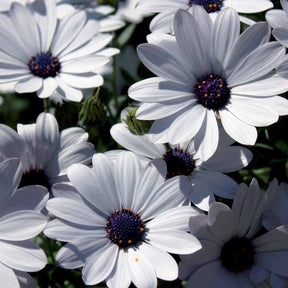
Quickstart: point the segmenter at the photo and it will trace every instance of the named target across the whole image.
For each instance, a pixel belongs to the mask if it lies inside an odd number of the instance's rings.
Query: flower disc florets
[[[141,218],[141,215],[135,213],[130,209],[124,209],[120,210],[116,210],[115,213],[108,217],[107,225],[106,229],[108,238],[114,243],[118,245],[121,248],[123,248],[134,245],[138,242],[142,240],[145,230],[145,225]]]
[[[32,56],[30,60],[28,65],[31,72],[33,74],[36,76],[43,78],[54,77],[60,72],[61,65],[57,57],[53,56],[51,52],[41,52],[36,55],[37,56]]]
[[[167,167],[167,178],[171,178],[178,175],[185,175],[187,176],[191,174],[195,168],[195,162],[192,155],[188,152],[182,148],[180,150],[176,147],[173,149],[168,150],[164,155],[163,153],[163,159],[165,160]]]
[[[188,3],[188,4],[190,7],[194,5],[199,5],[201,6],[209,13],[220,11],[223,6],[223,0],[189,0]]]
[[[201,104],[205,107],[209,109],[218,110],[226,105],[230,97],[230,89],[227,84],[225,80],[221,77],[217,75],[209,74],[211,75],[206,75],[199,78],[194,88],[194,94],[195,94],[199,104]]]
[[[49,189],[50,185],[49,184],[48,179],[43,170],[39,169],[34,169],[24,173],[22,176],[21,181],[19,185],[19,187],[23,187],[31,185],[40,185],[45,187]]]
[[[234,237],[223,246],[221,256],[222,265],[229,271],[234,273],[243,272],[250,268],[253,265],[254,261],[254,248],[249,240],[245,238],[242,238]]]

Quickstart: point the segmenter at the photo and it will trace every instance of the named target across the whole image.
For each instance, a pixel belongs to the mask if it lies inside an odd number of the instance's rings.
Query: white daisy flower
[[[280,43],[285,47],[288,47],[288,27],[287,29],[288,21],[288,0],[280,0],[283,10],[278,9],[274,9],[267,12],[266,15],[266,19],[267,21],[273,29],[272,33],[276,40]],[[286,55],[285,55],[276,70],[278,74],[282,77],[286,79],[288,79],[288,56]]]
[[[28,240],[38,235],[43,230],[47,223],[47,218],[38,211],[43,209],[48,198],[47,190],[42,187],[25,187],[16,191],[21,178],[21,168],[20,159],[13,158],[0,162],[0,205],[1,209],[0,216],[0,252],[1,256],[0,263],[1,288],[5,288],[36,287],[36,285],[31,277],[27,272],[35,272],[41,270],[46,265],[47,261],[45,254],[38,246]]]
[[[268,43],[270,36],[269,24],[261,22],[251,26],[240,35],[240,23],[238,15],[233,9],[227,8],[221,11],[213,24],[207,12],[199,6],[193,6],[194,16],[183,10],[176,13],[174,24],[176,37],[167,34],[153,33],[148,37],[149,43],[138,45],[138,55],[145,66],[159,77],[149,78],[136,83],[129,88],[129,96],[134,99],[143,102],[137,111],[136,117],[141,120],[155,120],[149,132],[152,141],[156,143],[167,143],[176,144],[194,138],[196,152],[197,150],[205,161],[216,151],[219,137],[217,122],[221,122],[226,132],[236,141],[245,145],[254,145],[257,137],[256,127],[266,126],[276,122],[279,116],[288,114],[288,100],[276,95],[288,90],[288,81],[280,77],[273,71],[285,53],[285,49],[277,42]]]
[[[199,288],[206,287],[216,288],[221,287],[226,288],[251,288],[269,278],[272,272],[283,277],[288,277],[287,263],[288,249],[288,226],[281,226],[266,233],[258,234],[263,228],[261,224],[261,218],[266,205],[266,194],[260,190],[256,181],[252,181],[249,188],[244,183],[240,185],[231,209],[223,203],[218,202],[212,204],[207,215],[202,215],[191,217],[189,225],[191,233],[199,239],[202,245],[202,249],[190,255],[183,255],[179,264],[179,271],[180,279],[188,279],[186,288],[195,287]]]
[[[148,17],[148,16],[152,15],[149,11],[148,13],[146,12],[137,10],[136,7],[138,0],[119,0],[118,3],[118,8],[116,13],[115,16],[120,18],[128,22],[134,23],[138,24],[142,22],[144,17]]]
[[[139,155],[142,161],[146,163],[152,159],[161,159],[165,160],[167,167],[166,179],[179,175],[184,175],[189,176],[190,182],[190,186],[184,187],[189,189],[183,193],[198,207],[203,210],[208,211],[210,204],[215,201],[214,194],[229,199],[233,199],[235,195],[238,185],[233,179],[223,173],[227,173],[236,171],[248,165],[252,158],[252,154],[247,148],[236,146],[230,146],[231,142],[225,143],[222,142],[219,146],[216,153],[207,161],[203,161],[200,156],[195,153],[193,141],[188,142],[175,145],[155,144],[150,141],[148,135],[134,135],[128,130],[125,123],[119,123],[112,126],[110,132],[113,139],[125,148]],[[114,157],[122,151],[120,150],[113,150],[104,153],[110,157]]]
[[[54,115],[47,113],[41,113],[38,117],[36,123],[27,125],[17,124],[17,132],[5,125],[0,124],[0,152],[1,158],[8,159],[6,158],[16,157],[21,159],[23,170],[22,180],[20,186],[34,185],[38,184],[46,187],[50,189],[51,185],[58,182],[67,181],[66,171],[68,167],[75,163],[80,163],[87,164],[91,162],[92,156],[95,152],[93,144],[87,142],[88,136],[83,129],[76,127],[65,129],[59,133],[58,125]]]
[[[259,0],[255,1],[245,0],[176,0],[157,0],[153,1],[149,0],[140,0],[136,7],[140,11],[145,11],[149,12],[158,13],[152,20],[150,24],[150,30],[153,32],[158,32],[169,33],[173,32],[173,20],[176,13],[178,9],[190,10],[195,5],[201,6],[208,12],[213,22],[216,18],[218,13],[226,7],[230,7],[234,9],[239,13],[243,13],[248,14],[261,12],[269,9],[273,7],[273,3],[269,0]],[[244,16],[240,16],[240,20],[246,24],[251,25],[256,22]]]
[[[108,287],[129,287],[131,281],[138,287],[157,287],[157,278],[169,281],[178,278],[178,268],[176,262],[167,252],[178,254],[187,254],[200,249],[199,241],[193,236],[187,232],[189,217],[201,214],[197,210],[187,206],[179,207],[185,199],[180,191],[180,186],[185,185],[186,177],[179,176],[165,181],[166,171],[166,166],[163,160],[155,160],[151,162],[143,169],[136,155],[129,152],[121,154],[115,163],[103,154],[94,154],[93,159],[93,168],[78,164],[76,164],[68,169],[68,175],[69,179],[77,191],[70,185],[58,184],[53,186],[55,198],[48,201],[46,208],[59,219],[49,222],[43,234],[56,240],[69,242],[56,254],[56,260],[59,266],[66,269],[75,269],[83,266],[82,275],[83,280],[86,285],[94,285],[105,280]]]
[[[114,7],[107,5],[99,5],[97,0],[84,0],[80,1],[66,0],[56,0],[57,4],[57,17],[62,18],[67,14],[73,11],[78,10],[84,10],[87,14],[88,19],[98,20],[100,25],[99,32],[109,32],[117,30],[125,26],[125,22],[121,19],[115,15],[108,15],[115,11]]]
[[[27,7],[16,2],[12,3],[9,15],[3,14],[0,15],[0,36],[1,40],[0,49],[1,60],[0,83],[4,83],[15,82],[15,91],[19,93],[28,93],[37,91],[38,98],[47,98],[54,94],[59,94],[67,100],[78,101],[82,100],[82,93],[80,89],[98,87],[103,84],[103,77],[96,72],[107,64],[111,55],[111,50],[105,48],[112,39],[112,35],[99,33],[99,22],[91,20],[87,21],[86,12],[80,11],[70,14],[59,21],[56,16],[56,5],[55,0],[40,0]],[[112,54],[118,53],[118,49],[114,49]]]

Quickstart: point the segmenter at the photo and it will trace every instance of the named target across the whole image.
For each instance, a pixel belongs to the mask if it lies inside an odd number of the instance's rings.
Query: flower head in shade
[[[273,29],[272,33],[276,40],[280,43],[285,47],[287,48],[288,46],[288,27],[287,29],[288,21],[288,0],[280,0],[283,10],[278,9],[274,9],[267,12],[266,15],[266,19],[267,21]],[[285,55],[276,70],[278,74],[282,77],[286,79],[288,79],[288,56],[286,55]]]
[[[151,13],[149,12],[141,11],[137,9],[136,10],[136,6],[137,2],[140,2],[137,0],[122,0],[118,1],[118,8],[116,13],[115,16],[128,22],[135,23],[137,24],[142,22],[143,18],[151,15]]]
[[[54,116],[48,113],[41,113],[38,117],[36,123],[26,125],[18,124],[17,128],[17,132],[5,125],[1,124],[0,129],[1,140],[0,143],[0,155],[2,159],[16,157],[21,158],[23,173],[20,186],[35,185],[41,185],[50,189],[51,185],[55,183],[67,180],[66,172],[68,167],[74,163],[83,163],[87,164],[91,162],[92,155],[95,151],[93,145],[87,141],[88,135],[83,129],[76,127],[69,128],[59,132],[58,124]]]
[[[266,126],[276,122],[279,116],[288,114],[288,101],[284,98],[276,95],[288,90],[288,81],[278,76],[274,70],[286,52],[277,41],[268,43],[270,36],[270,30],[267,23],[258,23],[251,26],[240,35],[240,23],[238,15],[233,9],[227,8],[221,11],[213,24],[206,10],[197,5],[193,7],[193,15],[183,10],[176,13],[174,21],[175,37],[166,34],[152,33],[148,39],[149,43],[138,45],[138,55],[145,66],[158,76],[140,81],[131,86],[128,92],[130,97],[142,102],[136,113],[136,117],[141,120],[155,120],[149,132],[152,141],[156,143],[163,143],[167,142],[174,144],[194,139],[196,152],[202,153],[204,161],[212,156],[218,145],[219,134],[217,123],[221,122],[227,134],[237,142],[248,145],[254,145],[257,137],[257,127]]]
[[[102,32],[108,32],[117,30],[125,26],[125,22],[121,19],[115,15],[108,15],[113,13],[115,9],[111,6],[107,5],[99,5],[97,0],[84,0],[80,1],[66,0],[57,0],[57,17],[63,18],[67,14],[73,11],[78,10],[84,10],[87,14],[88,19],[94,19],[98,20],[100,26],[99,31]]]
[[[187,206],[180,206],[185,199],[180,191],[180,187],[187,179],[180,176],[165,181],[166,173],[166,165],[161,159],[150,162],[143,170],[137,157],[131,153],[124,153],[114,162],[103,154],[94,154],[93,159],[93,168],[78,164],[76,164],[68,169],[68,177],[73,186],[59,183],[53,186],[54,199],[48,200],[46,208],[58,218],[50,222],[44,231],[45,235],[54,239],[69,242],[57,253],[56,260],[60,267],[68,269],[75,269],[83,266],[82,273],[83,282],[87,285],[94,285],[105,280],[108,287],[129,287],[131,281],[138,287],[157,288],[157,278],[168,280],[175,280],[178,276],[178,268],[176,262],[167,252],[178,254],[187,254],[200,249],[199,241],[193,236],[187,232],[189,218],[200,214],[197,210]]]
[[[161,32],[168,33],[173,31],[173,19],[178,9],[191,10],[191,7],[196,6],[202,6],[209,14],[212,20],[216,18],[218,13],[226,7],[230,7],[234,9],[239,13],[243,13],[248,14],[261,12],[269,9],[273,7],[272,1],[268,0],[260,0],[256,1],[244,0],[177,0],[179,1],[171,0],[157,0],[153,1],[149,0],[140,0],[136,7],[140,11],[145,11],[159,14],[153,18],[150,24],[150,30],[153,32]],[[240,20],[245,23],[250,25],[256,22],[244,16],[240,16]]]
[[[261,219],[267,203],[267,194],[260,190],[257,183],[254,179],[248,188],[245,184],[240,184],[231,209],[223,203],[218,202],[211,205],[207,215],[201,215],[190,218],[189,226],[191,233],[199,239],[202,245],[202,249],[190,255],[182,255],[179,267],[180,279],[188,280],[186,288],[195,287],[200,288],[204,287],[251,288],[269,278],[272,273],[284,277],[288,276],[287,264],[288,248],[288,226],[280,226],[265,233],[261,224]]]
[[[20,159],[12,158],[0,163],[0,251],[1,255],[0,264],[1,287],[6,288],[28,288],[37,287],[32,278],[27,272],[35,272],[41,270],[46,265],[47,261],[45,254],[38,246],[28,240],[40,234],[47,223],[47,218],[38,211],[43,209],[48,199],[48,195],[47,190],[40,186],[26,187],[16,190],[21,178],[21,166]]]
[[[189,177],[190,185],[183,187],[185,189],[184,194],[188,196],[189,200],[199,208],[206,211],[208,210],[211,203],[215,201],[214,194],[229,199],[233,199],[237,189],[237,183],[224,173],[236,171],[248,165],[252,158],[252,153],[246,148],[238,146],[230,146],[233,141],[224,135],[225,139],[220,139],[222,140],[216,152],[212,157],[205,161],[194,151],[194,142],[192,141],[175,145],[155,144],[150,141],[148,135],[135,135],[130,132],[124,123],[118,123],[113,126],[110,131],[113,138],[123,147],[139,155],[140,159],[145,163],[152,159],[161,159],[165,160],[167,167],[166,179],[179,175],[184,175]],[[114,158],[124,150],[114,150],[104,153]]]
[[[104,67],[109,61],[109,58],[106,54],[106,47],[112,39],[112,35],[99,33],[99,23],[95,20],[87,20],[85,11],[78,11],[70,13],[60,20],[57,19],[55,0],[40,0],[33,3],[27,7],[14,1],[7,16],[4,12],[0,17],[1,35],[0,56],[1,60],[0,83],[7,83],[11,82],[15,83],[15,92],[22,93],[37,92],[38,97],[45,98],[52,96],[56,94],[68,100],[79,101],[82,99],[82,93],[80,89],[98,87],[103,84],[103,77],[96,72]],[[109,49],[107,54],[111,54]],[[118,52],[117,48],[114,53]]]

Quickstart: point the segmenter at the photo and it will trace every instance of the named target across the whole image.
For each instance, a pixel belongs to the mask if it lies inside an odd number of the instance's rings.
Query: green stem
[[[44,112],[49,113],[51,106],[49,98],[45,98],[44,100],[43,98],[44,104]]]
[[[114,101],[114,105],[117,112],[119,107],[118,94],[118,70],[117,59],[117,55],[115,56],[113,56],[113,65],[112,82],[112,90]],[[115,47],[115,49],[118,45],[114,34],[113,43],[113,47]]]

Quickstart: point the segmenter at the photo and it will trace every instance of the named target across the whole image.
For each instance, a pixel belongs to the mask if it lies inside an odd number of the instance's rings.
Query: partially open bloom
[[[40,0],[27,7],[17,2],[12,3],[9,13],[0,15],[0,34],[1,38],[0,51],[0,83],[15,83],[15,92],[22,93],[37,92],[38,97],[43,98],[51,97],[55,94],[59,95],[65,99],[79,102],[83,96],[80,89],[98,87],[103,84],[103,77],[98,73],[109,61],[111,50],[104,49],[112,39],[112,35],[99,33],[99,24],[97,20],[88,20],[85,11],[78,11],[68,14],[62,20],[57,19],[55,0]],[[119,53],[116,48],[112,54]]]
[[[269,278],[272,273],[284,277],[288,276],[287,264],[288,246],[288,226],[280,226],[265,233],[261,224],[261,219],[267,203],[267,196],[265,192],[260,190],[257,182],[253,180],[248,188],[244,183],[240,185],[233,203],[232,209],[220,202],[212,204],[207,215],[200,215],[191,218],[189,226],[191,233],[199,239],[202,245],[202,249],[190,255],[182,255],[179,267],[180,279],[188,280],[186,288],[196,287],[199,288],[207,287],[216,288],[220,287],[239,288],[251,288]],[[264,288],[265,283],[261,283]]]
[[[36,123],[26,125],[18,124],[17,128],[17,132],[5,125],[0,124],[0,152],[1,158],[8,159],[6,158],[17,157],[21,159],[23,173],[20,186],[35,185],[42,185],[50,190],[52,184],[63,181],[67,181],[66,171],[68,167],[74,163],[82,163],[86,164],[90,163],[94,152],[94,147],[91,143],[87,142],[88,135],[82,128],[76,127],[72,127],[64,130],[59,133],[58,123],[53,115],[48,113],[41,113],[38,117]]]
[[[43,209],[48,198],[48,192],[42,187],[25,187],[16,191],[21,178],[21,166],[20,159],[12,158],[0,163],[0,248],[1,259],[0,260],[0,266],[1,288],[20,288],[37,287],[32,278],[27,272],[35,272],[41,270],[46,265],[47,261],[45,254],[38,246],[29,240],[41,233],[47,223],[47,218],[38,211]]]
[[[44,231],[45,235],[54,239],[69,242],[57,253],[56,260],[60,267],[68,269],[75,269],[83,266],[82,273],[83,282],[87,285],[94,285],[105,280],[108,287],[115,288],[128,288],[131,281],[138,287],[157,288],[157,278],[168,280],[175,280],[178,276],[178,268],[175,260],[167,252],[178,254],[188,254],[200,249],[199,241],[193,236],[187,232],[189,218],[202,213],[189,206],[180,206],[185,199],[180,190],[180,185],[185,185],[186,179],[180,176],[165,181],[166,175],[166,164],[160,159],[150,162],[143,170],[137,157],[131,152],[123,154],[114,162],[103,154],[94,154],[92,168],[79,164],[74,165],[68,169],[68,177],[73,186],[59,183],[53,186],[55,198],[48,201],[46,208],[58,218],[50,222]]]
[[[266,126],[276,122],[279,116],[288,114],[288,101],[284,98],[276,95],[288,90],[288,81],[278,76],[274,70],[285,53],[285,48],[275,41],[268,43],[270,36],[269,26],[263,22],[252,25],[240,35],[240,23],[238,15],[232,8],[223,9],[213,24],[206,10],[196,5],[193,9],[193,15],[183,10],[176,13],[174,21],[175,37],[166,34],[152,33],[148,39],[149,43],[138,45],[138,55],[145,66],[158,76],[140,81],[131,86],[128,92],[130,97],[141,102],[140,108],[136,111],[136,117],[141,120],[155,120],[149,132],[152,141],[156,143],[163,143],[167,142],[174,144],[194,139],[196,152],[202,153],[204,161],[213,155],[218,145],[219,134],[217,122],[221,124],[226,132],[237,142],[248,145],[254,145],[257,138],[257,127]]]
[[[243,13],[248,14],[261,12],[269,9],[273,7],[273,3],[269,0],[253,0],[255,1],[247,0],[176,0],[140,0],[136,8],[140,11],[144,11],[156,13],[160,13],[152,19],[150,26],[150,30],[153,32],[161,32],[168,33],[173,31],[173,19],[178,9],[191,10],[191,6],[192,7],[196,5],[201,6],[208,12],[212,20],[216,18],[218,13],[226,7],[230,7],[234,9],[239,13]],[[250,25],[254,23],[254,21],[244,16],[240,16],[241,21]]]

